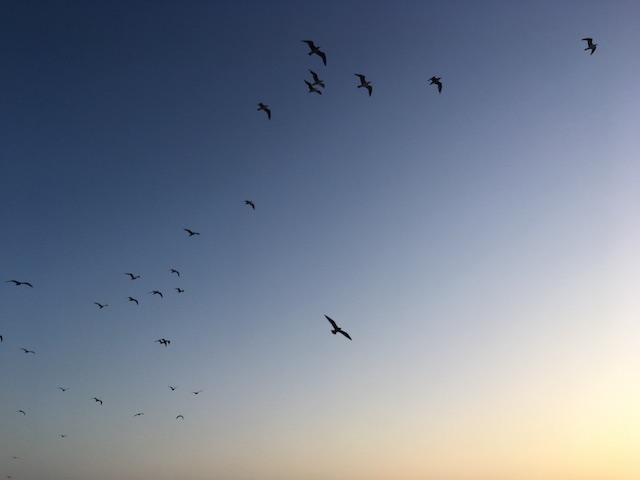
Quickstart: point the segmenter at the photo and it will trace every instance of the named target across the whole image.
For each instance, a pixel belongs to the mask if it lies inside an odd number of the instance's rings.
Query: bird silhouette
[[[179,293],[184,293],[184,289],[183,289],[176,287],[175,290]]]
[[[441,79],[442,78],[433,76],[429,79],[430,81],[429,85],[437,85],[438,90],[439,94],[442,90],[442,86]]]
[[[26,416],[26,412],[23,410],[19,410],[15,412],[17,413],[21,413]]]
[[[28,353],[35,354],[35,351],[29,350],[25,348],[21,347],[23,348],[20,349],[24,351],[24,353]]]
[[[125,275],[127,275],[131,277],[131,280],[135,280],[140,278],[140,276],[139,275],[135,275],[132,273],[125,273]]]
[[[58,435],[62,438],[66,438],[68,436],[65,434],[60,434]]]
[[[20,457],[16,456],[12,456],[12,459],[20,459]]]
[[[372,93],[372,89],[371,82],[367,81],[366,82],[365,75],[359,74],[353,74],[358,77],[359,77],[361,84],[357,86],[359,87],[357,88],[365,88],[369,91],[369,95],[370,97]]]
[[[199,232],[196,232],[191,230],[187,228],[184,228],[184,230],[190,235],[188,236],[201,235]]]
[[[145,413],[142,412],[134,414],[134,417],[144,415],[144,414]]]
[[[104,402],[96,397],[92,397],[93,400],[94,398],[95,402],[100,403],[100,405],[104,404],[102,403]]]
[[[175,391],[177,387],[169,386],[169,388],[173,391]]]
[[[163,296],[161,292],[156,290],[149,292],[149,294],[159,295],[162,299],[163,297]]]
[[[324,89],[325,87],[324,81],[319,79],[318,75],[313,71],[309,69],[309,72],[312,74],[313,78],[314,81],[313,81],[312,85],[317,85]]]
[[[323,63],[326,67],[327,62],[326,59],[326,54],[320,50],[321,46],[316,46],[313,41],[309,40],[302,40],[302,42],[307,44],[309,46],[310,50],[311,51],[307,55],[311,55],[315,54],[322,58]]]
[[[99,308],[99,309],[103,309],[105,307],[109,305],[107,304],[101,304],[97,302],[92,302],[95,304],[100,307]]]
[[[251,206],[254,211],[255,209],[255,205],[253,201],[249,200],[245,200],[244,203],[246,205],[247,205]]]
[[[177,274],[178,277],[180,277],[180,272],[177,270],[172,268],[171,270],[170,268],[170,272],[173,273]]]
[[[138,305],[139,305],[139,304],[138,300],[134,298],[129,296],[128,299],[129,301],[134,302]]]
[[[24,285],[26,285],[32,288],[33,288],[33,286],[32,284],[28,282],[24,282],[15,280],[9,280],[4,283],[13,283],[17,286]]]
[[[159,343],[158,342],[166,347],[171,343],[170,340],[169,340],[162,338],[157,340],[153,342],[155,343]]]
[[[316,93],[322,95],[322,92],[318,89],[312,84],[309,81],[305,80],[304,81],[309,88],[309,92],[307,93]]]
[[[336,333],[340,333],[350,340],[352,340],[348,333],[344,331],[339,327],[338,326],[335,321],[326,315],[325,316],[325,317],[331,324],[333,328],[332,332],[335,336]]]
[[[268,120],[271,120],[271,111],[268,107],[268,105],[266,105],[261,102],[257,105],[259,106],[258,111],[261,110],[265,111],[268,117]]]
[[[597,44],[594,44],[592,38],[587,37],[582,39],[583,41],[587,41],[587,47],[583,50],[591,50],[590,56],[591,55],[595,52],[595,51],[597,47]]]
[[[63,392],[67,391],[68,390],[70,389],[68,388],[58,387],[58,389],[59,389]]]
[[[197,395],[203,391],[204,390],[200,390],[198,391],[193,391],[192,393],[196,395]]]
[[[184,421],[184,416],[183,415],[179,415],[175,417],[177,418],[175,419],[182,418]]]

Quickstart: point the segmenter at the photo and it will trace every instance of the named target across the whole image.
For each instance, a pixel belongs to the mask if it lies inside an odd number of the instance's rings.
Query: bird
[[[173,391],[175,391],[177,387],[171,386],[168,387]]]
[[[144,415],[144,414],[145,413],[142,412],[134,414],[134,417]]]
[[[318,75],[313,71],[309,69],[309,72],[312,74],[313,78],[314,81],[313,81],[312,85],[317,85],[323,88],[324,90],[325,86],[324,81],[319,79]]]
[[[132,273],[125,273],[125,275],[129,275],[131,278],[131,280],[135,280],[140,278],[140,276],[139,275],[135,275]]]
[[[339,327],[337,325],[335,321],[326,315],[324,315],[326,319],[330,322],[333,328],[332,332],[334,335],[339,332],[340,333],[350,340],[352,340],[348,333],[344,331]]]
[[[196,391],[192,392],[193,394],[197,395],[203,391],[204,390],[198,390],[200,391]]]
[[[175,290],[179,293],[184,293],[184,289],[183,289],[176,287]]]
[[[68,390],[70,389],[68,388],[58,387],[58,389],[59,389],[63,392],[67,391]]]
[[[0,335],[0,343],[4,342],[3,341],[3,337],[4,336]]]
[[[100,403],[100,405],[104,404],[102,403],[104,402],[96,397],[92,397],[93,400],[94,398],[95,402]]]
[[[17,413],[21,413],[26,416],[26,414],[24,410],[19,410],[15,412]]]
[[[9,280],[4,283],[13,283],[16,285],[14,286],[26,285],[32,288],[33,288],[33,286],[32,284],[28,282],[24,282],[15,280]]]
[[[442,78],[433,76],[428,80],[430,80],[430,84],[428,85],[437,85],[438,90],[439,94],[442,90],[442,86],[441,79]]]
[[[24,351],[24,353],[30,353],[35,354],[35,351],[29,350],[25,348],[21,347],[23,348],[20,349]]]
[[[163,296],[161,292],[156,290],[149,292],[149,294],[159,295],[162,299],[163,297]]]
[[[311,84],[311,83],[306,80],[304,80],[309,89],[309,92],[307,93],[317,93],[321,95],[322,95],[322,92]]]
[[[196,232],[191,230],[187,228],[184,228],[184,230],[190,235],[188,236],[201,235],[199,232]]]
[[[249,200],[245,200],[244,203],[246,205],[247,205],[251,206],[254,211],[255,209],[255,205],[253,201]]]
[[[92,302],[95,304],[100,307],[99,308],[99,309],[103,309],[105,307],[109,305],[107,304],[101,304],[97,302]]]
[[[173,273],[177,274],[178,277],[180,277],[180,272],[177,270],[172,268],[171,270],[170,268],[170,272]]]
[[[183,415],[179,415],[175,417],[177,418],[175,419],[182,418],[184,421],[184,416]]]
[[[20,457],[16,456],[12,456],[12,459],[20,459]]]
[[[258,104],[259,108],[256,110],[261,110],[265,111],[268,117],[268,120],[271,120],[271,111],[268,107],[268,105],[266,105],[261,102],[259,103]]]
[[[157,340],[153,342],[155,343],[159,343],[158,342],[166,347],[171,343],[170,340],[169,340],[162,338]]]
[[[66,438],[68,436],[65,434],[60,434],[58,435],[62,438]]]
[[[134,298],[129,296],[128,299],[129,301],[134,302],[138,305],[139,305],[139,304],[138,300]]]
[[[371,82],[367,81],[366,82],[365,75],[359,74],[353,74],[356,76],[360,78],[361,85],[358,85],[358,88],[363,88],[363,87],[367,89],[370,97],[372,93],[372,89]]]
[[[591,50],[590,56],[591,55],[595,52],[595,51],[597,47],[597,44],[594,44],[592,38],[587,37],[582,39],[583,41],[587,41],[588,46],[583,50]]]
[[[302,40],[302,42],[307,44],[309,46],[310,50],[311,51],[307,54],[310,55],[315,54],[321,57],[324,65],[326,66],[327,62],[326,61],[326,54],[320,50],[320,47],[315,45],[313,41],[309,40]]]

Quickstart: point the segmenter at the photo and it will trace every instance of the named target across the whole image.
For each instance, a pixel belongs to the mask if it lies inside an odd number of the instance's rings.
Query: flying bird
[[[255,210],[255,205],[253,201],[249,200],[245,200],[244,203],[245,205],[249,205],[250,206]]]
[[[436,77],[434,76],[429,79],[430,81],[429,85],[437,85],[438,91],[440,94],[442,90],[442,88],[441,77]]]
[[[359,74],[353,74],[358,77],[359,77],[361,84],[357,86],[359,87],[357,88],[363,88],[363,87],[367,89],[369,93],[370,97],[372,93],[372,89],[371,82],[367,81],[366,82],[365,75]]]
[[[597,47],[597,44],[594,44],[592,38],[583,38],[582,40],[587,42],[588,45],[587,46],[584,50],[591,50],[590,56],[591,55],[595,52],[595,51]]]
[[[125,273],[125,275],[127,275],[131,277],[131,280],[135,280],[140,278],[140,276],[139,275],[135,275],[132,273]]]
[[[68,390],[70,389],[68,388],[58,387],[58,389],[59,389],[63,392],[67,391]]]
[[[313,81],[312,85],[317,85],[324,89],[325,87],[324,81],[319,79],[318,75],[313,71],[309,69],[309,72],[312,74],[313,78],[314,81]]]
[[[24,410],[19,410],[15,412],[17,413],[21,413],[26,416],[26,414]]]
[[[20,457],[16,456],[12,456],[12,459],[20,459]]]
[[[344,331],[339,327],[338,326],[335,321],[326,315],[325,316],[325,317],[331,324],[333,328],[332,332],[334,335],[339,332],[340,333],[350,340],[352,340],[348,333]]]
[[[173,391],[175,391],[177,387],[169,386],[169,388]]]
[[[144,414],[145,413],[142,412],[134,414],[134,417],[144,415]]]
[[[149,294],[159,295],[162,299],[163,297],[163,296],[161,292],[156,290],[149,292]]]
[[[101,304],[97,302],[92,302],[95,304],[100,307],[99,308],[99,309],[103,309],[105,307],[109,305],[107,304]]]
[[[175,290],[179,293],[184,293],[184,289],[183,289],[176,287]]]
[[[309,92],[307,93],[317,93],[321,95],[322,95],[322,92],[309,82],[310,81],[304,80],[309,89]]]
[[[35,351],[29,350],[25,348],[21,348],[22,351],[23,349],[24,353],[30,353],[35,354]]]
[[[102,403],[104,402],[96,397],[92,397],[93,400],[94,398],[95,402],[100,403],[100,405],[104,404]]]
[[[24,285],[26,285],[32,288],[33,288],[33,285],[28,282],[24,282],[15,280],[9,280],[4,283],[13,283],[17,286]]]
[[[172,268],[171,270],[170,268],[170,272],[173,273],[177,274],[178,277],[180,277],[180,272],[177,270]]]
[[[271,120],[271,111],[268,107],[268,105],[266,105],[261,102],[257,105],[259,106],[258,111],[261,110],[265,111],[268,117],[268,120]]]
[[[181,418],[184,420],[184,416],[182,415],[178,415],[176,418],[176,419]]]
[[[58,435],[62,438],[66,438],[68,436],[65,434],[60,434]]]
[[[129,301],[134,302],[138,305],[139,305],[139,304],[138,300],[134,298],[129,296],[128,299]]]
[[[203,391],[204,390],[198,390],[200,391],[196,391],[192,392],[193,394],[197,395]]]
[[[162,338],[157,340],[153,342],[155,343],[159,343],[158,342],[166,347],[171,343],[170,340],[169,340]]]
[[[184,230],[190,235],[188,236],[200,235],[200,233],[198,232],[193,231],[187,228],[184,228]]]
[[[321,57],[324,65],[326,66],[327,62],[326,61],[326,54],[320,50],[320,47],[315,45],[313,41],[309,40],[302,40],[302,42],[307,44],[309,46],[310,50],[311,51],[307,54],[310,55],[315,54]]]

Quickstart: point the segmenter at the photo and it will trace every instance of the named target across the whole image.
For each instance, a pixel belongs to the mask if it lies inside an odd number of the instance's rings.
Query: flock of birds
[[[322,89],[326,88],[324,82],[315,71],[308,69],[313,79],[305,81],[310,93],[322,94]],[[307,55],[317,55],[326,67],[327,61],[327,55],[312,40],[301,40],[307,44],[310,50]],[[339,326],[331,317],[324,315],[331,327],[331,333],[335,335],[339,333],[351,341],[351,336]],[[373,90],[372,83],[362,74],[353,74],[358,77],[360,82],[356,87],[366,89],[371,97]],[[437,87],[438,93],[442,93],[443,85],[440,77],[432,76],[429,80],[429,84]],[[597,45],[590,36],[581,40],[587,42],[587,46],[584,50],[590,50],[590,56],[596,51]],[[13,284],[17,287],[25,286],[30,288],[34,288],[33,284],[27,281],[12,279],[4,282]],[[268,105],[260,102],[257,109],[265,112],[269,120],[271,120],[271,111]],[[159,338],[152,343],[158,343],[166,348],[171,344],[171,340],[164,338]],[[189,237],[200,236],[201,233],[187,228],[183,228]],[[138,280],[142,276],[129,272],[123,273],[132,281]],[[158,290],[150,290],[148,294],[164,298],[163,293]],[[256,211],[256,204],[251,200],[245,200],[244,204]],[[109,304],[95,301],[93,303],[101,310],[109,306]],[[19,347],[26,354],[36,355],[36,351],[23,347]],[[103,400],[95,396],[88,399],[103,406]],[[168,271],[180,279],[181,275],[177,269],[172,268]],[[128,301],[140,305],[139,300],[132,296],[127,296]],[[23,409],[17,409],[16,414],[27,417],[27,412]],[[184,289],[180,287],[175,287],[175,291],[179,294],[184,293]],[[184,415],[178,414],[174,419],[178,420],[185,420]],[[203,392],[202,389],[190,392],[196,396]],[[62,392],[67,392],[70,387],[57,387]],[[144,412],[136,412],[133,417],[144,416]],[[175,391],[178,387],[169,384],[170,391]],[[4,338],[0,333],[0,343],[4,342]],[[66,438],[68,434],[58,434],[62,438]],[[13,459],[21,459],[17,455]],[[5,478],[13,478],[10,474]]]

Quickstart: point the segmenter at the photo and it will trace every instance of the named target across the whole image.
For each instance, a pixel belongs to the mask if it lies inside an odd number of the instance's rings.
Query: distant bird
[[[3,341],[3,337],[4,336],[0,335],[0,343],[4,342]]]
[[[332,332],[334,335],[339,332],[340,333],[350,340],[352,340],[348,333],[344,331],[339,327],[337,325],[335,321],[326,315],[325,316],[325,317],[331,324],[333,328]]]
[[[309,40],[302,40],[302,42],[307,44],[309,46],[310,50],[311,51],[307,54],[310,55],[315,54],[321,57],[324,65],[326,66],[327,62],[326,61],[326,54],[320,50],[320,47],[315,45],[313,41]]]
[[[109,305],[107,304],[101,304],[97,302],[92,302],[95,304],[101,309],[102,309],[107,306]]]
[[[16,456],[12,456],[12,459],[20,459],[20,457]]]
[[[597,47],[597,44],[594,44],[592,38],[584,38],[581,40],[586,41],[587,41],[588,46],[583,50],[591,50],[590,56],[591,55],[595,52],[595,51]]]
[[[92,397],[93,400],[94,398],[95,402],[100,403],[100,405],[104,404],[102,403],[104,402],[96,397]]]
[[[324,89],[325,87],[324,81],[319,79],[318,75],[313,71],[309,69],[309,71],[312,75],[314,80],[312,84],[313,85],[317,85]]]
[[[26,285],[32,288],[33,288],[33,285],[28,282],[23,282],[15,280],[9,280],[4,283],[13,283],[17,286],[24,285]]]
[[[180,272],[177,270],[172,268],[171,270],[170,268],[170,272],[173,273],[177,274],[178,277],[180,277]]]
[[[175,391],[177,387],[169,386],[169,388],[173,391]]]
[[[138,306],[139,304],[138,300],[134,298],[129,296],[128,299],[130,301],[135,302]]]
[[[68,390],[70,389],[68,388],[58,387],[58,389],[59,389],[63,392],[67,391]]]
[[[178,415],[176,418],[176,419],[181,418],[184,420],[184,416],[182,415]]]
[[[19,410],[15,412],[17,413],[21,413],[26,416],[26,414],[24,410]]]
[[[176,287],[175,290],[179,293],[184,293],[184,289],[183,289]]]
[[[200,233],[198,232],[193,231],[187,228],[184,228],[184,230],[190,235],[188,236],[200,235]]]
[[[145,413],[142,412],[134,414],[134,417],[144,415],[144,414]]]
[[[250,206],[255,210],[255,205],[253,201],[249,200],[245,200],[244,203],[245,205],[249,205]]]
[[[204,390],[198,390],[200,391],[196,391],[192,392],[193,394],[197,395],[203,391]]]
[[[358,88],[363,88],[363,87],[367,89],[370,97],[372,93],[372,89],[371,82],[367,81],[366,82],[365,75],[359,74],[353,74],[356,76],[360,78],[361,85],[358,85]]]
[[[157,340],[153,342],[155,343],[159,343],[158,342],[166,347],[171,343],[170,340],[169,340],[162,338]]]
[[[65,434],[60,434],[58,435],[62,438],[66,438],[68,436]]]
[[[256,110],[261,110],[265,111],[268,117],[268,120],[271,120],[271,111],[268,107],[268,105],[266,105],[260,102],[258,105],[260,107]]]
[[[440,94],[442,90],[442,88],[441,77],[436,77],[434,76],[429,79],[430,81],[429,85],[437,85],[438,91]]]
[[[321,95],[322,95],[322,92],[309,82],[310,81],[304,80],[309,89],[309,92],[307,93],[317,93]]]
[[[129,275],[131,278],[131,280],[135,280],[140,278],[140,276],[139,275],[135,275],[132,273],[125,273],[125,275]]]
[[[159,295],[162,299],[163,297],[163,296],[161,292],[156,290],[149,292],[149,294]]]
[[[21,348],[22,351],[23,349],[24,353],[28,353],[35,354],[35,351],[29,350],[25,348]]]

